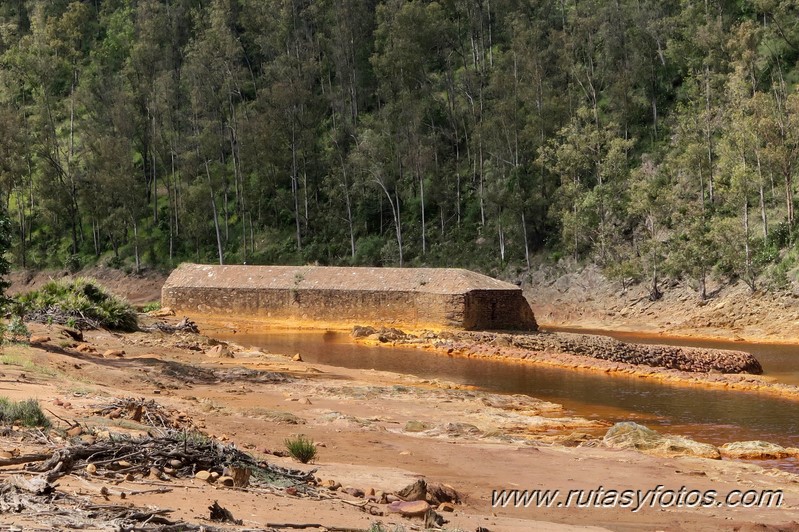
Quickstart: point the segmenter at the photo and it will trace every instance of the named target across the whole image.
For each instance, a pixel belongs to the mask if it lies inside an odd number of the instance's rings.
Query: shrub
[[[128,302],[109,293],[94,280],[80,278],[72,280],[50,281],[39,290],[22,294],[14,300],[18,308],[16,313],[24,316],[33,321],[65,324],[82,328],[104,327],[110,329],[132,331],[137,329],[137,318],[135,310]]]
[[[142,312],[146,313],[156,311],[161,309],[161,303],[157,301],[156,301],[145,304],[142,308]]]
[[[27,341],[31,336],[30,332],[22,319],[18,316],[13,316],[6,327],[5,332],[9,335],[12,342]]]
[[[50,423],[36,400],[30,399],[22,401],[12,401],[6,398],[0,397],[0,423],[9,424],[18,423],[23,426],[30,427],[48,427]]]
[[[304,464],[311,462],[317,457],[317,448],[313,441],[302,435],[300,435],[294,438],[285,439],[285,444],[288,451],[291,456]]]

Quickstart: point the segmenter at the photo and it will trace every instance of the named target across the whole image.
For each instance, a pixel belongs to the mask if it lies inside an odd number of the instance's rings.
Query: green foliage
[[[799,23],[790,2],[616,2],[565,2],[554,10],[550,2],[487,2],[477,10],[467,2],[306,2],[286,10],[275,2],[194,2],[191,9],[162,2],[50,2],[31,0],[0,11],[0,184],[10,213],[0,213],[0,280],[7,272],[6,258],[23,267],[57,267],[72,271],[99,263],[136,273],[148,268],[170,268],[182,261],[305,264],[464,266],[488,272],[512,271],[533,254],[597,263],[623,284],[647,280],[656,296],[660,275],[685,276],[703,286],[707,275],[743,279],[754,289],[761,273],[771,271],[799,238],[794,206],[799,164],[799,67],[793,42],[799,41]]]
[[[17,424],[27,427],[50,427],[50,422],[43,412],[37,400],[30,399],[22,401],[12,401],[4,397],[0,397],[0,422],[6,425]]]
[[[300,435],[295,437],[286,439],[284,443],[290,455],[297,460],[304,464],[313,461],[317,456],[317,447],[312,440],[303,435]]]
[[[161,309],[161,305],[160,301],[156,301],[145,304],[142,308],[142,312],[146,313],[156,311]]]
[[[94,280],[82,278],[71,280],[67,279],[50,281],[40,289],[22,294],[15,298],[15,303],[19,308],[21,314],[33,318],[44,319],[54,316],[63,323],[72,326],[99,326],[115,330],[132,331],[137,329],[137,319],[136,312],[128,302],[109,293]]]
[[[31,334],[21,317],[17,316],[13,316],[5,328],[5,334],[10,336],[10,340],[13,342],[26,341],[30,338]]]

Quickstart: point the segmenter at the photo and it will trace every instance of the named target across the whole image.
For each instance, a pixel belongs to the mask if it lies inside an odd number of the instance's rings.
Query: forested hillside
[[[172,266],[183,260],[264,263],[463,266],[489,271],[525,269],[534,253],[554,259],[567,256],[598,263],[623,282],[646,281],[657,298],[660,277],[686,277],[703,296],[707,278],[742,279],[753,288],[778,287],[789,281],[797,261],[794,175],[799,171],[799,6],[791,0],[569,0],[547,1],[489,0],[90,0],[4,0],[0,2],[0,186],[13,228],[12,262],[20,267],[79,266],[95,262],[132,268]]]

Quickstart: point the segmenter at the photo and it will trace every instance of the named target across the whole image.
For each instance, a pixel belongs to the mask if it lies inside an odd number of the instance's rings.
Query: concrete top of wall
[[[286,266],[222,266],[191,264],[182,264],[171,273],[164,286],[164,290],[171,288],[281,289],[351,290],[371,291],[410,292],[438,294],[461,294],[478,290],[520,291],[520,287],[480,274],[462,269],[436,268],[378,268],[356,267]]]

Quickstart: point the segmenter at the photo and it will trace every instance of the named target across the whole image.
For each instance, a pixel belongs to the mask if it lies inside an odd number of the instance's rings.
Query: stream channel
[[[763,440],[789,447],[799,447],[799,402],[764,393],[672,385],[629,376],[609,376],[597,373],[441,355],[426,350],[404,347],[374,347],[357,344],[344,332],[268,330],[258,334],[233,334],[222,338],[246,346],[258,347],[267,352],[289,355],[301,353],[306,362],[350,368],[379,370],[413,375],[427,379],[437,379],[474,386],[485,391],[504,394],[523,394],[563,405],[568,412],[581,417],[611,421],[634,421],[659,431],[683,435],[699,441],[720,445],[731,441]],[[799,346],[664,338],[606,331],[574,329],[570,332],[607,335],[628,342],[688,345],[752,352],[762,364],[765,374],[780,382],[799,385]],[[773,462],[773,466],[799,473],[799,461],[792,458]],[[769,462],[760,461],[761,465],[768,466]]]

